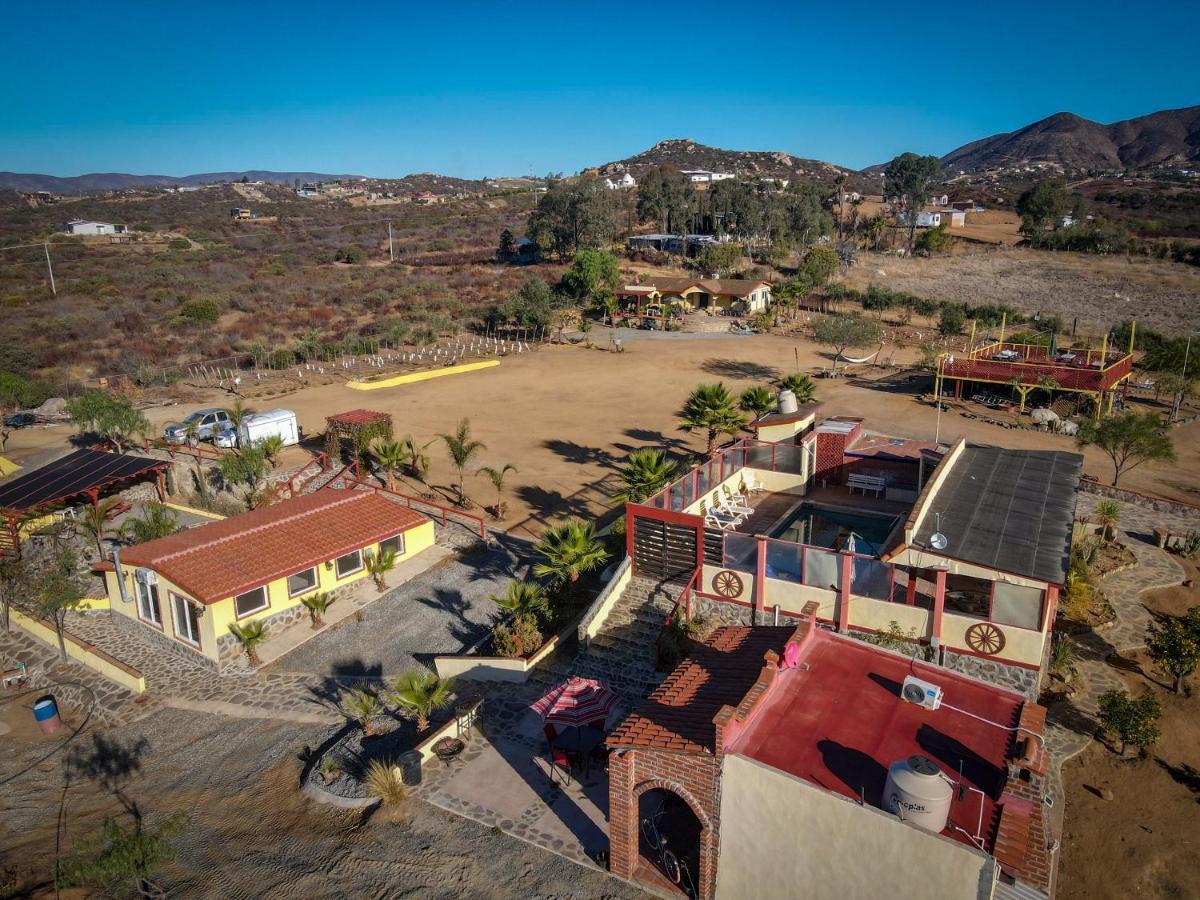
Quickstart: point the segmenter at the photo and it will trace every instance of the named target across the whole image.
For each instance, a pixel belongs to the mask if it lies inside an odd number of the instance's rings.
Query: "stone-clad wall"
[[[232,633],[217,636],[217,644],[221,670],[245,665],[245,654],[236,638]],[[304,605],[299,604],[260,620],[268,630],[268,638],[272,632],[283,629],[300,621],[308,615],[308,610]]]
[[[193,664],[216,670],[216,665],[204,654],[129,616],[110,611],[111,621],[120,629],[128,633],[136,639],[148,641]],[[170,627],[168,619],[166,627]]]
[[[1039,671],[963,654],[947,649],[944,655],[944,666],[951,670],[1007,688],[1035,701],[1039,695],[1040,677]]]

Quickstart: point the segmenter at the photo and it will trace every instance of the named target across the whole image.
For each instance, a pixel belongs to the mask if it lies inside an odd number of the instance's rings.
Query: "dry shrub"
[[[371,760],[363,779],[364,787],[368,795],[379,799],[383,806],[391,808],[393,812],[401,810],[405,805],[408,798],[408,789],[404,783],[402,770],[391,761]]]
[[[1086,621],[1092,600],[1093,589],[1091,585],[1084,581],[1076,581],[1067,587],[1063,600],[1063,611],[1067,618],[1079,622]]]

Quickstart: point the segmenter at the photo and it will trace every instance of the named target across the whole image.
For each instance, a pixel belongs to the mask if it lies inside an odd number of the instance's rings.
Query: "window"
[[[402,533],[395,536],[384,540],[379,543],[380,552],[390,549],[395,552],[396,558],[401,556],[405,553],[404,544],[404,537]]]
[[[974,618],[987,619],[989,615],[990,598],[992,582],[971,576],[949,573],[946,579],[946,586],[944,608],[946,612]]]
[[[363,566],[361,551],[356,550],[335,559],[335,566],[337,577],[342,578],[361,570]]]
[[[197,647],[200,646],[199,611],[183,597],[172,593],[170,596],[173,615],[175,634],[181,640]]]
[[[161,610],[157,585],[149,585],[135,580],[135,588],[137,596],[137,603],[139,618],[161,629],[162,623]]]
[[[317,587],[318,583],[318,576],[317,569],[315,567],[296,573],[288,577],[287,582],[289,597],[293,597],[311,590]]]
[[[1039,589],[1020,585],[996,582],[992,606],[992,622],[1036,630],[1040,629],[1043,591]]]
[[[267,608],[270,604],[265,586],[240,594],[235,597],[235,606],[237,618],[242,618]]]

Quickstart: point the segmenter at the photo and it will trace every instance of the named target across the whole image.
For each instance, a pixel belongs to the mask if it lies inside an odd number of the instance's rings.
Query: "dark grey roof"
[[[940,555],[1056,584],[1065,583],[1078,487],[1083,458],[1079,453],[1015,450],[999,448],[966,447],[955,461],[914,538],[916,546],[929,550],[929,538],[936,528],[935,513],[941,513],[941,530],[949,542]]]

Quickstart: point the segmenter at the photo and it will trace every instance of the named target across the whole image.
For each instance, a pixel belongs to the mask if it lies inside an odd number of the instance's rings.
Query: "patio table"
[[[572,726],[566,728],[553,739],[552,746],[578,755],[585,766],[585,771],[590,771],[590,755],[603,741],[606,736],[605,731],[589,726]]]

